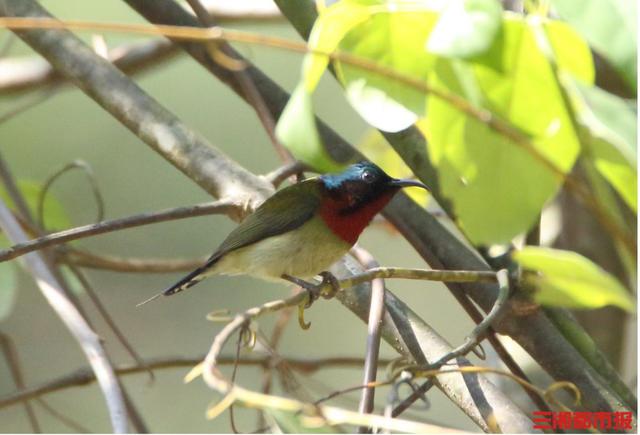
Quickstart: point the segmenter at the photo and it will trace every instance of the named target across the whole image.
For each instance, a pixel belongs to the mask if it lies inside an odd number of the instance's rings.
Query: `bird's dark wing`
[[[229,234],[211,258],[216,259],[233,250],[250,245],[266,238],[276,236],[299,227],[313,217],[321,205],[320,179],[312,178],[280,190],[270,197]]]

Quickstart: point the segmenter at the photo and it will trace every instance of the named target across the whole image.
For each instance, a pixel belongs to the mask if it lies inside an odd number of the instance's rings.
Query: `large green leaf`
[[[67,228],[71,225],[70,220],[62,204],[52,195],[48,194],[44,203],[44,217],[47,228],[51,228],[60,229]],[[39,195],[42,188],[41,184],[33,181],[25,180],[18,180],[18,188],[24,197],[31,212],[34,216],[37,210]],[[13,201],[10,196],[6,191],[4,185],[0,183],[0,198],[7,204],[9,208],[15,211],[15,206]]]
[[[560,17],[564,19],[577,29],[590,44],[615,67],[633,91],[637,90],[636,76],[637,72],[637,0],[551,0]]]
[[[17,296],[15,264],[7,261],[0,263],[0,321],[1,321],[8,317],[13,310]]]
[[[428,104],[429,115],[423,124],[429,143],[428,151],[432,162],[437,167],[442,194],[451,200],[460,225],[472,242],[479,244],[504,243],[531,227],[547,201],[556,193],[563,180],[535,157],[533,153],[507,139],[479,120],[472,118],[442,99],[430,97]],[[430,79],[430,84],[445,92],[460,95],[474,104],[490,110],[528,136],[535,152],[563,173],[570,171],[579,153],[580,146],[555,75],[547,59],[538,47],[530,22],[509,14],[503,23],[501,32],[488,52],[462,64],[440,60]],[[563,54],[568,52],[556,36],[553,46],[558,65],[586,80],[593,76],[591,60],[585,45],[574,47],[570,57]],[[582,40],[573,35],[572,44]],[[551,21],[546,27],[556,25]]]
[[[531,275],[527,275],[526,279],[537,288],[534,298],[540,303],[546,305],[574,308],[597,308],[608,305],[614,305],[630,312],[635,310],[633,300],[628,291],[612,276],[588,259],[574,252],[535,247],[526,247],[514,254],[515,260],[524,268],[538,273]]]
[[[323,9],[316,21],[309,37],[308,48],[313,51],[305,56],[302,69],[302,80],[293,93],[276,126],[276,136],[293,154],[296,158],[309,164],[320,171],[333,171],[340,168],[335,164],[322,144],[316,125],[312,102],[312,93],[315,89],[320,78],[326,69],[330,58],[324,53],[333,53],[346,32],[358,23],[366,19],[369,13],[367,5],[357,1],[344,0],[330,7]]]
[[[303,78],[307,91],[312,92],[315,88],[321,76],[325,71],[330,58],[324,53],[333,53],[347,32],[360,23],[366,20],[372,12],[372,8],[366,4],[352,0],[342,0],[329,7],[322,9],[314,25],[309,37],[308,48],[314,51],[305,56],[303,64]]]
[[[432,53],[448,57],[467,58],[484,53],[491,45],[502,23],[502,8],[498,0],[450,0],[438,20],[428,40],[427,49]]]
[[[595,168],[611,185],[632,210],[637,211],[637,155],[636,148],[637,134],[636,113],[625,101],[596,87],[588,87],[577,84],[575,88],[581,98],[577,105],[577,111],[580,122],[588,130],[587,151],[586,156],[593,160]]]
[[[307,163],[320,171],[333,171],[338,168],[322,144],[315,121],[315,117],[312,105],[312,96],[305,88],[304,83],[300,83],[292,94],[278,122],[275,132],[278,138],[292,153],[299,160]]]
[[[581,83],[592,84],[595,80],[595,70],[589,46],[585,42],[583,38],[571,27],[565,23],[558,21],[547,21],[544,26],[545,34],[552,49],[554,58],[558,68],[562,72],[566,72]]]
[[[426,42],[438,18],[437,12],[414,3],[412,8],[403,8],[375,11],[368,20],[356,26],[344,37],[339,46],[340,50],[368,59],[383,67],[389,68],[413,79],[426,81],[437,57],[427,52],[425,48]],[[344,86],[349,100],[359,113],[369,124],[383,131],[396,132],[409,127],[425,112],[426,96],[422,91],[379,73],[368,71],[342,63],[336,63],[336,69],[339,78]]]

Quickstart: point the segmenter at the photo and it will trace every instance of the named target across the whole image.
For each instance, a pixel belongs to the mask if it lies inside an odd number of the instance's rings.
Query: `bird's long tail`
[[[218,258],[211,257],[204,265],[199,267],[165,290],[140,303],[136,305],[138,307],[154,300],[161,296],[170,296],[192,287],[206,277],[213,266],[218,260]]]

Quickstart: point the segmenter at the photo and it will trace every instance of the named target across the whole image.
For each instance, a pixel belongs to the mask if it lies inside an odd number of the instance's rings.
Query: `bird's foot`
[[[330,299],[334,297],[336,293],[340,290],[340,286],[339,281],[330,271],[324,271],[319,274],[322,278],[322,282],[317,286],[320,288],[320,294],[326,299]],[[322,291],[328,284],[329,289]]]
[[[298,320],[301,328],[307,330],[311,324],[304,321],[304,310],[308,309],[321,296],[326,299],[332,298],[340,290],[339,281],[334,275],[327,271],[325,271],[319,274],[322,278],[322,281],[318,284],[311,283],[289,275],[282,275],[282,278],[295,284],[307,291],[307,298],[300,304],[298,312]]]
[[[309,287],[304,288],[308,291],[309,297],[305,306],[305,309],[310,308],[313,303],[322,296],[325,299],[329,299],[333,298],[340,288],[338,279],[331,273],[327,271],[322,271],[319,275],[323,278],[319,284],[313,284],[309,283]]]
[[[340,288],[339,281],[334,275],[327,271],[324,271],[319,274],[322,278],[321,282],[317,284],[308,282],[286,274],[281,277],[284,279],[290,281],[306,290],[309,296],[308,300],[304,308],[308,308],[321,296],[326,299],[332,299]]]

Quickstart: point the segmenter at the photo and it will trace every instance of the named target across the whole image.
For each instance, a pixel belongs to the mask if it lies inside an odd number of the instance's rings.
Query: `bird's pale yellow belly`
[[[246,247],[235,250],[223,256],[213,268],[212,273],[233,275],[240,274],[246,274],[265,279],[279,280],[282,275],[286,274],[300,278],[310,278],[326,270],[348,252],[351,246],[330,231],[321,219],[316,217],[304,224],[299,228],[277,236],[270,237]]]

